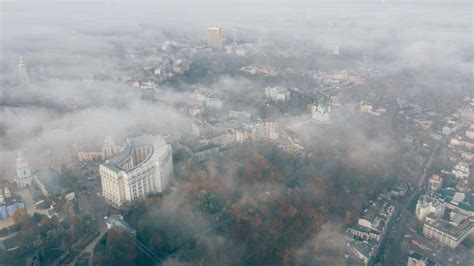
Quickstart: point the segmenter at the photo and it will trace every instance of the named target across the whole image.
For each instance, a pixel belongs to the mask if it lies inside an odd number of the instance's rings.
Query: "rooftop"
[[[472,220],[466,219],[458,225],[454,223],[452,223],[443,219],[436,219],[434,216],[430,215],[431,220],[430,218],[425,224],[426,227],[428,225],[456,239],[460,239],[474,227],[474,223]]]

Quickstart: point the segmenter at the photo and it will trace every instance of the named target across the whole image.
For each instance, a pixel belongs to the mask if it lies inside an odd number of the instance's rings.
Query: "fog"
[[[263,55],[248,60],[253,63],[274,61],[278,67],[304,62],[322,70],[345,67],[355,69],[365,64],[383,73],[387,79],[400,81],[400,88],[389,87],[388,97],[409,95],[416,99],[452,97],[458,99],[472,94],[473,47],[472,38],[472,1],[392,1],[388,0],[342,1],[235,1],[88,1],[84,2],[2,1],[0,10],[0,178],[7,179],[14,176],[14,161],[20,148],[34,164],[45,151],[70,147],[74,144],[101,143],[107,135],[120,140],[130,135],[147,133],[160,134],[189,133],[191,120],[181,106],[196,88],[207,87],[225,97],[228,105],[234,107],[261,97],[263,88],[257,80],[242,76],[226,75],[192,84],[180,82],[160,86],[160,105],[143,101],[137,89],[121,80],[125,77],[139,77],[138,70],[147,64],[127,55],[127,51],[142,47],[158,46],[166,40],[186,40],[206,45],[207,27],[214,25],[222,26],[224,38],[231,41],[238,26],[237,39],[253,43]],[[318,147],[324,146],[325,139],[334,136],[340,146],[333,155],[347,159],[349,167],[362,171],[377,164],[389,165],[397,158],[398,148],[393,141],[392,128],[398,126],[382,122],[375,138],[364,128],[366,121],[354,119],[349,122],[335,117],[330,129],[322,130],[303,126],[290,129],[309,146]],[[295,251],[303,257],[303,264],[339,265],[345,242],[339,233],[341,225],[329,222],[323,225],[319,234],[312,236]],[[178,224],[184,234],[206,229],[207,218],[183,201],[177,192],[173,192],[160,206],[146,215],[164,229]],[[211,234],[200,240],[207,246],[210,254],[222,252],[222,247],[232,249],[236,258],[249,251],[217,234]],[[236,185],[234,169],[227,169],[219,174],[221,198]],[[334,59],[328,67],[325,60],[311,53],[314,49],[339,47],[342,59]],[[19,82],[18,61],[21,56],[25,62],[31,79],[27,83]],[[242,187],[240,203],[250,199],[245,195],[256,191]],[[210,178],[215,178],[217,165],[207,165]],[[168,258],[165,265],[184,265],[178,259]],[[357,113],[351,109],[346,115]],[[256,107],[248,110],[256,113]],[[364,57],[371,59],[364,63]]]

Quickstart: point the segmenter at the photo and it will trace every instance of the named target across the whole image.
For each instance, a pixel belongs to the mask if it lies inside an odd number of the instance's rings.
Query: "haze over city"
[[[0,4],[0,265],[433,265],[474,265],[474,177],[470,170],[474,162],[473,34],[472,1],[401,0],[303,1],[6,1]]]

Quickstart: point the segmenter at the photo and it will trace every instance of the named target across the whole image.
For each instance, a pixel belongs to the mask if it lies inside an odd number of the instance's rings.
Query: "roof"
[[[456,190],[453,188],[445,188],[440,191],[441,196],[443,197],[445,202],[455,205],[460,208],[469,211],[473,212],[474,210],[474,193],[464,193],[464,197],[462,201],[456,201],[455,198],[456,194]]]
[[[430,226],[456,239],[460,239],[474,227],[474,222],[468,219],[464,220],[465,221],[458,225],[456,225],[447,221],[443,219],[438,219],[431,221],[427,221],[424,226]]]
[[[106,223],[111,227],[112,227],[116,228],[120,230],[123,230],[130,234],[135,234],[136,232],[136,230],[123,220],[123,216],[114,214],[116,215],[107,216]]]
[[[367,233],[372,233],[377,235],[381,233],[380,232],[370,228],[356,224],[350,228],[353,230],[354,230]]]
[[[154,156],[160,156],[166,152],[166,147],[168,146],[164,137],[160,136],[145,135],[141,136],[138,136],[127,139],[124,149],[102,165],[108,168],[113,171],[118,172],[123,171],[128,172],[136,168],[144,162],[148,160]],[[127,160],[132,156],[135,151],[137,147],[145,146],[146,145],[151,145],[153,149],[152,153],[143,161],[138,163],[130,169],[126,169],[122,168],[121,164]]]

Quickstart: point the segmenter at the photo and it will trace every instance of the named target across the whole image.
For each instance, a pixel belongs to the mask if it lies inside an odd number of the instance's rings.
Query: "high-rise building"
[[[221,28],[216,26],[213,26],[208,28],[208,45],[213,48],[220,49],[222,46],[222,41]]]
[[[120,206],[126,202],[135,200],[147,194],[154,192],[162,192],[168,188],[171,178],[173,169],[172,160],[172,153],[171,146],[167,144],[164,138],[159,136],[146,135],[127,139],[123,149],[109,160],[99,166],[99,170],[102,184],[103,196],[115,205]]]
[[[26,68],[26,64],[24,62],[22,57],[20,56],[18,64],[18,69],[19,75],[22,80],[28,80],[28,73]]]
[[[30,168],[28,163],[24,157],[22,152],[20,151],[19,150],[18,155],[16,162],[17,177],[16,181],[19,187],[22,188],[26,187],[31,185],[32,180],[32,176]]]

